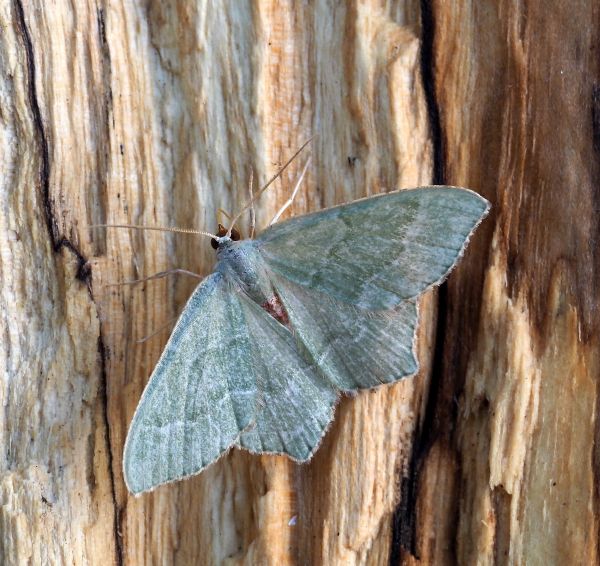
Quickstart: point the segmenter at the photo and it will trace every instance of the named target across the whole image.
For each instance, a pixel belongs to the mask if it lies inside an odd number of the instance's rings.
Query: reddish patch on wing
[[[278,295],[276,293],[272,298],[262,304],[261,307],[265,310],[279,322],[286,326],[289,324],[289,318],[287,313]]]

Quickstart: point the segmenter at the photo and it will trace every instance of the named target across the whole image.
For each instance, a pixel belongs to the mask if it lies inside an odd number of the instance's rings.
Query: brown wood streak
[[[492,200],[494,222],[485,223],[467,258],[468,263],[449,282],[444,352],[441,367],[444,385],[438,408],[436,440],[424,464],[419,501],[419,555],[424,563],[598,563],[598,368],[598,215],[599,152],[594,146],[593,102],[599,68],[598,6],[593,3],[436,2],[432,3],[435,22],[435,82],[443,135],[446,182],[470,187]],[[434,503],[451,512],[430,513]],[[447,409],[457,403],[457,413]]]

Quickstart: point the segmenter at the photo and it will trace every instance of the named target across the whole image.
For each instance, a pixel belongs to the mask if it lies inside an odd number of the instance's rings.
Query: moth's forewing
[[[430,286],[439,283],[445,278],[465,249],[469,237],[489,209],[489,202],[471,191],[452,187],[426,187],[379,195],[304,216],[294,218],[270,227],[257,238],[259,248],[270,269],[299,285],[331,295],[338,300],[371,310],[382,310],[392,308],[404,300],[416,297]]]
[[[156,486],[196,474],[215,461],[235,444],[256,452],[284,453],[299,461],[307,460],[316,449],[330,423],[338,393],[307,360],[299,356],[291,333],[218,273],[214,273],[198,287],[186,306],[141,399],[130,427],[124,454],[124,474],[129,490],[134,493],[151,490]]]
[[[129,429],[124,455],[124,476],[129,490],[136,493],[152,489],[158,485],[195,474],[220,457],[237,439],[241,430],[248,426],[254,417],[256,392],[254,370],[249,352],[253,345],[254,338],[250,336],[240,309],[238,296],[230,292],[221,275],[215,272],[201,283],[189,300],[168,342],[143,394]]]

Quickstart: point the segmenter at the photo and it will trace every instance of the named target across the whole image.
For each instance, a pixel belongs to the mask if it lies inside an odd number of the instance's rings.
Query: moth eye
[[[216,239],[212,238],[211,241],[211,245],[213,249],[217,250],[218,248],[218,243]]]
[[[233,241],[237,241],[241,239],[241,235],[239,231],[235,228],[232,228],[231,234],[231,238]]]

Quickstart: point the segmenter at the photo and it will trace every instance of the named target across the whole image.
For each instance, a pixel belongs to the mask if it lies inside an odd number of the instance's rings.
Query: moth
[[[489,210],[489,202],[475,193],[463,188],[431,186],[382,194],[276,223],[252,239],[240,239],[236,231],[222,228],[212,239],[217,261],[214,271],[199,284],[187,303],[150,378],[131,423],[124,450],[124,476],[128,489],[136,494],[201,472],[234,446],[255,453],[284,454],[298,462],[308,461],[317,449],[333,418],[339,395],[391,383],[418,372],[414,348],[418,317],[418,297],[429,288],[442,282],[463,254],[470,236]]]

